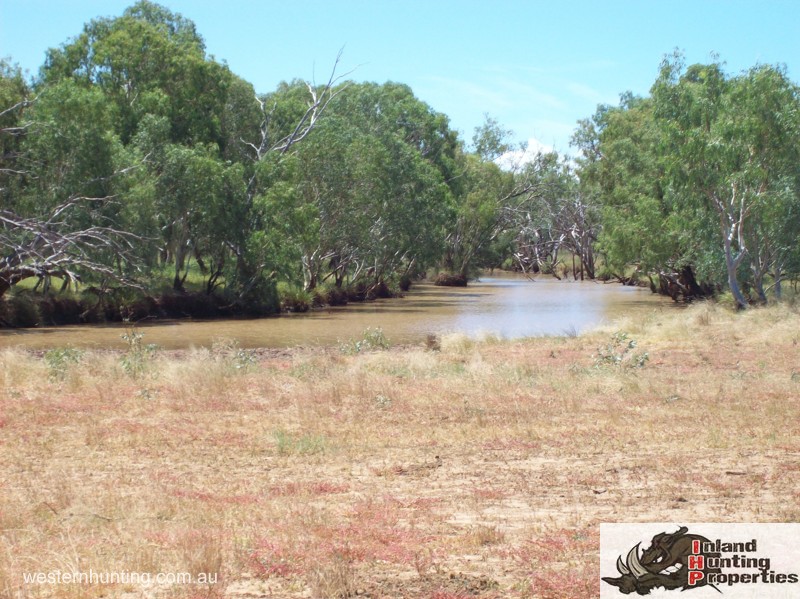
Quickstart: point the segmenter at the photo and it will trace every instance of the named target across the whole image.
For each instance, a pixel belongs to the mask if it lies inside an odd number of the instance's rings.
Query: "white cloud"
[[[525,145],[521,148],[507,152],[496,159],[495,163],[502,168],[506,170],[514,170],[534,160],[537,155],[549,153],[554,151],[553,147],[543,143],[535,138],[530,138]]]
[[[496,87],[487,85],[481,85],[474,82],[437,76],[427,78],[427,80],[436,84],[436,91],[441,92],[442,97],[453,98],[458,98],[460,102],[475,105],[480,107],[491,106],[502,108],[512,108],[515,104],[514,100],[503,93],[497,91]]]
[[[577,97],[584,99],[595,104],[599,104],[605,102],[607,99],[602,93],[587,85],[576,82],[568,82],[566,85],[567,90]]]

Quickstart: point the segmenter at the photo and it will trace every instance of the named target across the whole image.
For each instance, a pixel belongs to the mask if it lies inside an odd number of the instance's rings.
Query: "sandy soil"
[[[452,336],[441,339],[440,351],[419,347],[343,354],[340,349],[244,352],[231,343],[211,351],[145,354],[83,353],[59,362],[54,355],[5,351],[0,360],[0,597],[363,597],[452,599],[470,597],[580,598],[598,596],[600,522],[786,522],[800,520],[800,318],[793,309],[773,308],[737,315],[709,305],[675,313],[659,312],[583,336],[506,342]],[[215,573],[216,584],[26,584],[24,573],[62,571]]]

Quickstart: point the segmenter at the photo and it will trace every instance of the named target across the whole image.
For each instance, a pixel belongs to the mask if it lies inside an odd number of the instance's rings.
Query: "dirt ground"
[[[0,597],[430,598],[586,598],[599,595],[599,523],[604,522],[797,522],[800,518],[800,318],[796,310],[778,306],[736,314],[708,303],[683,310],[666,310],[577,337],[474,341],[457,334],[430,341],[427,347],[244,352],[232,340],[209,349],[169,354],[134,345],[125,354],[55,350],[37,355],[7,349],[0,359]],[[130,574],[119,581],[64,582],[64,573]],[[168,579],[177,572],[192,575],[192,583]],[[31,581],[32,575],[57,575],[62,579]]]

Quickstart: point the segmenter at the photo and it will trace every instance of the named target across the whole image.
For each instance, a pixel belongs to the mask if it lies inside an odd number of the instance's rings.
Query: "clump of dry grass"
[[[219,597],[245,593],[281,597],[417,596],[556,597],[565,584],[574,598],[596,596],[596,571],[578,566],[596,551],[599,522],[671,520],[794,521],[800,489],[795,474],[800,468],[800,363],[796,360],[800,317],[794,308],[778,306],[737,314],[710,303],[683,309],[659,311],[578,336],[500,342],[445,334],[436,346],[374,352],[304,351],[276,358],[242,355],[232,341],[176,355],[158,351],[135,376],[121,365],[120,354],[93,351],[59,365],[58,377],[43,357],[15,350],[0,351],[0,596],[49,597],[146,596]],[[215,573],[215,584],[109,585],[29,584],[24,572],[96,571]],[[641,368],[596,367],[597,350],[616,333],[626,333],[649,358]]]
[[[316,565],[310,569],[308,576],[308,583],[313,599],[344,599],[355,596],[356,585],[352,566],[344,557],[336,556],[326,563]]]

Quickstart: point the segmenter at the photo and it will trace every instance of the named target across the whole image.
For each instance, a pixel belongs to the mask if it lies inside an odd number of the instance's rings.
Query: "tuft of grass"
[[[296,436],[284,430],[275,430],[273,434],[278,455],[284,456],[297,455],[304,456],[325,453],[328,443],[325,437],[320,435],[308,434]]]
[[[478,524],[471,529],[467,535],[468,543],[475,548],[497,545],[504,543],[507,535],[502,531],[498,529],[496,525],[490,525]]]
[[[355,596],[356,588],[354,569],[351,563],[343,556],[336,554],[333,558],[323,563],[319,563],[313,566],[307,575],[308,584],[312,597],[322,599],[344,599]]]
[[[244,373],[252,370],[257,364],[257,360],[255,351],[241,348],[237,339],[219,338],[213,341],[211,351],[212,355],[223,364],[224,369],[233,374]]]
[[[443,353],[448,354],[465,354],[470,353],[475,346],[475,341],[467,335],[462,333],[450,333],[442,336],[440,342],[440,348]]]

